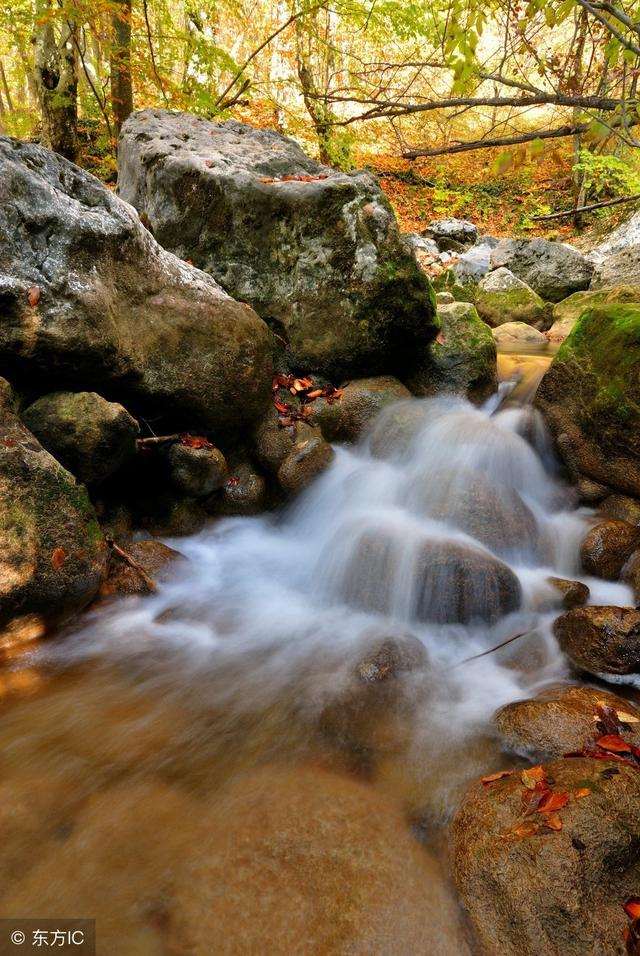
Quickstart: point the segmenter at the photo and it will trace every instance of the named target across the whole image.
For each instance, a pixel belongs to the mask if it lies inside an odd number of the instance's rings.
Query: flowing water
[[[490,721],[496,708],[570,675],[550,631],[562,605],[548,577],[579,578],[590,586],[592,603],[629,604],[627,588],[580,575],[577,549],[592,517],[562,482],[543,422],[528,402],[546,361],[537,357],[503,356],[501,391],[480,410],[458,398],[414,399],[385,410],[358,448],[339,447],[332,468],[282,514],[226,520],[174,545],[187,557],[157,594],[99,606],[57,640],[7,659],[0,677],[2,716],[0,723],[0,915],[97,917],[100,956],[175,954],[395,954],[443,956],[468,952],[465,928],[447,877],[445,823],[469,781],[514,759],[502,755]],[[526,635],[491,653],[484,653],[518,634]]]

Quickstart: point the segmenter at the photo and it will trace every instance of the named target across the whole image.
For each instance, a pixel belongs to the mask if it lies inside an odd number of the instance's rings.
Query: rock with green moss
[[[585,477],[627,494],[640,496],[640,304],[614,304],[592,309],[583,314],[568,337],[563,343],[538,389],[536,402],[543,412],[554,434],[559,449],[574,479]]]
[[[457,302],[439,307],[438,315],[441,327],[441,333],[425,355],[417,371],[405,379],[406,384],[414,395],[427,396],[447,393],[463,395],[476,402],[481,402],[497,389],[497,368],[496,345],[490,328],[480,319],[474,306],[469,303]]]
[[[139,425],[122,405],[106,400],[95,392],[57,392],[43,396],[25,410],[22,415],[23,421],[48,451],[80,480],[88,484],[100,483],[113,474],[135,455]]]
[[[623,303],[631,302],[640,303],[640,286],[620,286],[615,288],[592,291],[577,292],[553,306],[553,324],[549,330],[548,335],[550,341],[555,342],[563,341],[571,332],[577,321],[584,312],[598,306],[616,302]]]
[[[433,280],[433,287],[436,293],[445,292],[449,293],[455,301],[474,303],[478,285],[475,280],[468,279],[465,281],[457,279],[454,269],[450,268],[445,270]]]
[[[392,376],[380,376],[367,379],[360,379],[352,381],[341,390],[341,397],[337,400],[318,399],[313,403],[310,421],[319,425],[323,436],[327,441],[356,442],[363,432],[384,407],[395,402],[412,397],[410,391],[397,379]]]
[[[497,327],[505,323],[520,322],[533,326],[541,327],[545,322],[546,308],[542,299],[527,284],[505,268],[499,268],[487,274],[480,282],[476,294],[475,303],[480,317],[492,327]]]
[[[164,246],[212,275],[228,293],[250,305],[269,323],[286,353],[290,368],[319,372],[334,378],[403,369],[436,334],[434,297],[430,284],[400,232],[390,204],[373,176],[362,170],[345,173],[326,166],[307,156],[291,138],[234,121],[216,122],[184,113],[148,110],[133,114],[124,125],[119,143],[119,194],[144,214],[155,237]]]
[[[0,625],[5,626],[14,618],[40,620],[48,625],[57,623],[88,604],[97,592],[107,564],[107,549],[94,511],[85,488],[48,453],[15,415],[5,410],[0,413]]]

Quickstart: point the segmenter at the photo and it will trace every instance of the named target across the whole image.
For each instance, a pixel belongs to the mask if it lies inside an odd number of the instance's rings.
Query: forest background
[[[346,169],[364,165],[379,174],[404,229],[419,230],[434,218],[450,215],[472,219],[487,233],[567,237],[589,227],[603,231],[640,202],[640,115],[638,103],[640,68],[640,2],[621,4],[588,0],[435,0],[334,0],[324,3],[295,0],[14,0],[0,12],[0,132],[39,141],[89,169],[110,185],[115,182],[117,133],[131,110],[152,107],[184,110],[216,119],[235,118],[292,135],[320,159]],[[541,219],[592,204],[598,209]]]

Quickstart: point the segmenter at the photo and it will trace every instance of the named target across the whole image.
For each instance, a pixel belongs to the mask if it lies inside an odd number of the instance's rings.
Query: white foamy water
[[[625,586],[586,578],[579,573],[578,549],[592,516],[586,509],[576,510],[570,492],[557,478],[557,467],[543,423],[533,408],[496,409],[493,400],[481,411],[459,398],[409,400],[384,412],[358,448],[337,447],[334,465],[288,509],[272,516],[222,520],[201,533],[172,543],[189,559],[154,596],[118,601],[91,614],[49,654],[69,660],[97,657],[135,662],[142,680],[153,680],[169,669],[172,682],[189,681],[198,673],[216,674],[215,706],[264,710],[284,695],[306,714],[318,713],[339,691],[370,638],[415,635],[429,654],[427,706],[417,709],[416,731],[446,723],[449,738],[484,732],[497,706],[530,695],[551,681],[567,675],[567,666],[551,634],[551,622],[561,611],[559,596],[546,580],[551,575],[582,579],[592,590],[592,603],[629,604],[631,594]],[[523,631],[529,634],[498,652],[459,664]]]

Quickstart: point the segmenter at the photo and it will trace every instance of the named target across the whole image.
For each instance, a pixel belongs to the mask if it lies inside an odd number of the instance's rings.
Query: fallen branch
[[[531,221],[542,221],[551,220],[559,218],[569,217],[586,212],[602,208],[640,200],[640,193],[628,197],[624,197],[611,200],[602,201],[583,206],[549,214],[532,216]]]
[[[144,448],[145,447],[178,442],[182,440],[182,435],[178,433],[162,436],[156,436],[140,438],[136,439],[136,444],[140,447]]]
[[[553,130],[520,134],[513,136],[490,139],[484,139],[447,146],[438,147],[430,149],[416,149],[404,151],[401,156],[405,159],[412,159],[465,152],[504,146],[517,145],[537,140],[544,140],[554,138],[570,137],[586,131],[589,125],[585,124],[561,127]]]
[[[154,594],[157,590],[157,585],[147,572],[132,556],[117,545],[111,536],[106,536],[105,540],[110,549],[139,575],[142,579],[148,590]]]
[[[453,665],[447,669],[448,671],[488,655],[510,644],[520,638],[528,635],[534,632],[529,631],[519,633],[503,642],[487,650],[462,660]]]

